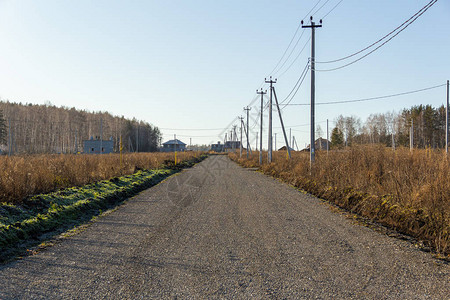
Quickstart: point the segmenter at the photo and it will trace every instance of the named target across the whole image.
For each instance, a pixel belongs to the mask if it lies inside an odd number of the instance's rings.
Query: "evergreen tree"
[[[344,142],[344,136],[342,131],[337,127],[336,127],[332,130],[331,139],[331,147],[337,149],[335,148],[340,148],[343,146]]]

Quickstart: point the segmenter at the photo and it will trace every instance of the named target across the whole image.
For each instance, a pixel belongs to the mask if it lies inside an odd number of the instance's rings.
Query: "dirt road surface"
[[[202,299],[447,299],[450,295],[450,265],[434,259],[428,254],[415,249],[410,243],[389,237],[354,223],[333,211],[323,202],[259,173],[241,168],[224,156],[213,156],[198,165],[175,176],[129,200],[116,211],[100,218],[84,231],[61,242],[35,255],[0,267],[0,299],[173,299],[177,298]]]

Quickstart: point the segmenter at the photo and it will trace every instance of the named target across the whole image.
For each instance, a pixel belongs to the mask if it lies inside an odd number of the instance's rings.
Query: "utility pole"
[[[243,123],[243,117],[237,117],[239,118],[241,127],[240,128],[240,159],[242,156],[242,149],[243,151],[242,143],[242,139],[243,125],[242,127]]]
[[[446,111],[446,152],[448,155],[449,139],[449,88],[450,90],[449,84],[449,80],[447,80],[447,94]]]
[[[249,157],[249,151],[251,151],[250,149],[249,132],[249,111],[252,109],[247,106],[247,107],[244,108],[245,112],[246,110],[247,116],[247,131],[246,129],[247,135],[247,160]]]
[[[265,79],[265,83],[269,83],[270,84],[270,88],[269,107],[269,126],[268,139],[269,137],[268,146],[268,162],[271,163],[272,161],[272,142],[273,144],[272,137],[272,92],[273,84],[276,83],[276,79],[274,80],[272,80],[272,76],[271,75],[269,80]]]
[[[255,148],[256,150],[254,151],[258,151],[258,132],[256,132],[256,139]]]
[[[8,146],[8,156],[11,156],[12,154],[12,136],[11,125],[11,121],[12,120],[8,119],[8,124],[9,128],[8,133],[9,133]]]
[[[288,157],[290,159],[291,159],[290,144],[289,146],[290,141],[287,140],[287,137],[285,129],[284,124],[279,106],[279,105],[276,94],[275,89],[274,87],[273,89],[273,93],[275,98],[277,109],[279,116],[282,128],[283,134],[285,141],[287,149]],[[290,140],[290,137],[289,138]]]
[[[296,140],[294,135],[293,137],[293,142],[295,142],[296,148],[298,152],[299,150],[298,145]]]
[[[301,22],[303,28],[311,28],[311,34],[312,32],[311,41],[311,126],[310,131],[311,129],[310,154],[310,164],[312,165],[315,160],[315,28],[319,28],[322,27],[322,20],[320,20],[320,25],[316,25],[313,21],[313,17],[311,15],[310,19],[311,25],[303,25],[303,19]]]
[[[136,128],[136,151],[134,152],[138,152],[139,146],[139,124]]]
[[[233,152],[236,152],[236,145],[235,141],[237,141],[237,137],[236,130],[237,125],[234,125],[233,128]]]
[[[412,118],[412,122],[410,130],[410,149],[411,153],[413,151],[414,139],[414,129],[413,120]]]
[[[78,148],[77,137],[78,132],[76,128],[75,133],[75,154],[79,153],[78,152]]]
[[[102,136],[103,126],[102,119],[100,119],[100,154],[103,154],[103,149],[102,140],[103,142]]]
[[[394,152],[395,150],[395,142],[394,135],[394,131],[392,131],[392,148]]]
[[[328,156],[329,148],[329,122],[327,118],[327,154]]]
[[[261,166],[262,162],[262,146],[263,128],[263,97],[266,93],[267,95],[267,89],[264,93],[261,87],[261,91],[260,92],[256,91],[256,93],[261,95],[261,108],[260,115],[260,144],[259,159],[259,163]]]
[[[291,134],[292,129],[290,127],[289,136],[289,147],[292,148],[292,132]]]

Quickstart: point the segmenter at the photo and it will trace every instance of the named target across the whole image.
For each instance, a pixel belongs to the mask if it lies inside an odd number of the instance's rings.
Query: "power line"
[[[309,43],[311,39],[311,38],[310,36],[304,45],[301,50],[296,57],[284,72],[278,76],[278,78],[282,77],[293,65],[295,62],[303,52],[306,47]]]
[[[299,24],[290,42],[288,46],[284,52],[282,56],[276,65],[270,73],[270,74],[274,73],[274,72],[277,68],[283,59],[293,42],[298,32],[301,27],[301,24]],[[303,33],[302,34],[303,36]],[[301,36],[300,37],[301,39]],[[295,47],[294,48],[295,50]]]
[[[321,70],[315,69],[315,71],[332,71],[344,68],[357,62],[361,60],[374,52],[383,46],[390,41],[404,30],[413,23],[430,8],[439,0],[432,0],[425,6],[410,18],[388,34],[383,37],[365,48],[352,54],[342,58],[334,60],[321,62],[316,61],[316,63],[324,63],[322,64],[338,62],[350,58],[359,54],[365,51],[379,43],[391,35],[391,37],[380,45],[371,51],[359,58],[351,62],[339,67],[331,69],[325,70]],[[392,34],[395,32],[396,32],[393,36]],[[399,30],[398,32],[395,31]]]
[[[280,67],[275,73],[275,74],[281,70],[287,62],[292,55],[292,54],[300,41],[303,36],[305,31],[302,31],[301,35],[300,36],[297,40],[296,44],[293,47],[290,53],[284,62]],[[300,53],[304,50],[302,49]],[[280,77],[279,75],[278,77]],[[301,24],[300,25],[301,27]]]
[[[308,17],[310,14],[317,6],[322,0],[318,0],[318,1],[313,7],[305,16],[302,20]]]
[[[317,9],[312,15],[314,15],[318,13],[330,0],[327,0],[324,4]]]
[[[215,138],[219,137],[215,135],[202,136],[186,135],[180,135],[178,134],[175,136],[180,137],[189,137],[202,138],[206,137],[207,138]]]
[[[292,96],[290,100],[284,105],[282,109],[284,109],[293,99],[295,97],[308,73],[309,68],[309,64],[307,64],[307,65],[304,70],[304,71],[299,79],[297,88],[296,88],[295,92]],[[289,96],[283,101],[284,102]]]
[[[287,47],[283,53],[283,54],[273,69],[269,74],[269,75],[273,75],[276,69],[278,68],[277,72],[281,70],[284,65],[292,54],[301,38],[303,35],[303,31],[300,37],[298,38],[297,42],[292,49],[289,55],[286,59],[281,67],[279,69],[278,67],[283,60],[283,59],[291,46],[298,32],[301,27],[301,24],[299,24]],[[318,0],[317,2],[305,16],[303,19],[305,19],[317,6],[322,0]],[[325,1],[328,2],[329,0]],[[260,88],[259,86],[258,89]]]
[[[327,14],[326,13],[324,17],[321,18],[324,19],[333,11],[344,1],[342,0],[340,0]]]
[[[382,96],[367,98],[358,99],[352,100],[337,101],[329,102],[324,102],[316,103],[316,105],[340,104],[357,102],[361,102],[375,100],[389,98],[393,97],[406,95],[420,92],[428,90],[434,89],[445,86],[447,84],[440,84],[442,85],[438,85],[421,89],[412,91],[405,92],[394,94]],[[300,103],[298,104],[289,104],[287,105],[294,106],[304,106],[311,105],[308,103]]]
[[[310,63],[309,59],[305,66],[303,70],[296,83],[290,92],[286,97],[286,98],[281,101],[280,104],[282,104],[289,98],[296,88],[299,83],[302,79],[302,78],[307,70],[309,66],[309,61]]]
[[[164,128],[158,127],[159,129],[164,130],[170,130],[191,131],[209,131],[222,130],[225,128]]]
[[[286,128],[292,128],[301,127],[310,126],[310,123],[304,123],[306,124],[290,125],[286,125]],[[316,122],[317,124],[326,123],[326,121],[319,121],[321,122]],[[274,128],[278,128],[278,129],[282,127],[272,127]]]

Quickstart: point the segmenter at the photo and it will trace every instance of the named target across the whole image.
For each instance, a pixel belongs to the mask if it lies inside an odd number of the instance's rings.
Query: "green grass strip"
[[[79,187],[73,187],[47,194],[33,196],[25,200],[20,206],[4,203],[0,204],[0,262],[4,262],[24,251],[28,247],[39,244],[43,240],[43,236],[54,231],[61,231],[88,221],[93,217],[100,214],[102,210],[111,208],[128,198],[160,182],[164,179],[180,170],[191,166],[207,157],[205,155],[176,165],[166,165],[164,169],[150,170],[140,170],[134,174],[110,179]]]

